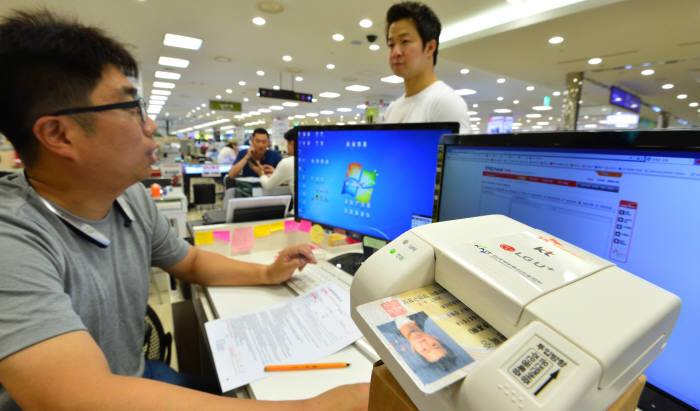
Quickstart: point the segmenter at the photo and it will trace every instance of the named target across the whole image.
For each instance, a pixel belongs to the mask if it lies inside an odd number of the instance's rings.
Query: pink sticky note
[[[312,224],[310,221],[305,220],[301,220],[299,223],[298,230],[303,232],[307,232],[308,233],[310,231]]]
[[[213,233],[214,239],[217,239],[226,242],[230,242],[230,231],[226,230],[227,231],[214,231]]]
[[[284,227],[285,231],[296,231],[298,227],[298,223],[296,221],[292,220],[285,220],[284,223]]]
[[[254,241],[253,227],[251,226],[234,229],[232,238],[231,247],[232,251],[245,251],[250,249],[253,247]]]

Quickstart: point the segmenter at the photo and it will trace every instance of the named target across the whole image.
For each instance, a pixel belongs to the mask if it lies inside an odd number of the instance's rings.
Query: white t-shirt
[[[470,123],[467,105],[463,98],[455,93],[453,89],[442,81],[438,80],[420,92],[410,97],[405,97],[405,94],[390,104],[386,111],[385,118],[385,123],[446,122],[444,121],[459,122],[461,134],[470,133]]]
[[[220,151],[217,158],[217,163],[233,163],[237,156],[234,150],[228,146],[224,146]]]
[[[260,177],[260,184],[264,189],[268,189],[276,187],[287,181],[293,195],[294,191],[294,156],[290,156],[281,160],[277,165],[272,175],[268,176],[264,175]]]

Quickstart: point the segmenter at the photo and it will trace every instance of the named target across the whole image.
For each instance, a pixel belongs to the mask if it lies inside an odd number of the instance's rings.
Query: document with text
[[[350,300],[349,293],[333,283],[327,283],[288,301],[266,309],[215,320],[204,324],[222,391],[226,392],[264,377],[269,374],[263,370],[266,365],[301,363],[317,361],[353,343],[363,336],[350,317]]]

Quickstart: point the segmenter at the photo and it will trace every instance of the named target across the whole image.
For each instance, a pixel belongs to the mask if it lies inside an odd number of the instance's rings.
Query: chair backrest
[[[143,350],[147,359],[157,359],[168,365],[170,364],[172,347],[172,337],[171,333],[165,333],[161,323],[157,315],[150,305],[148,305],[145,318],[146,328]]]

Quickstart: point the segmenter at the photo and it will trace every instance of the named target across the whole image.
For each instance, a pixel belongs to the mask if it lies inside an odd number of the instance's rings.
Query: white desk
[[[281,372],[249,384],[248,391],[251,398],[266,400],[286,400],[308,398],[340,385],[361,382],[370,382],[373,362],[354,346],[350,346],[319,361],[320,362],[347,362],[351,364],[349,368],[322,370]],[[205,287],[208,306],[203,307],[210,320],[261,309],[274,305],[294,297],[294,293],[284,285],[270,286],[226,287]],[[261,263],[271,263],[279,250],[287,246],[303,242],[310,242],[308,233],[296,231],[292,232],[273,232],[267,237],[257,238],[251,252],[231,255],[230,246],[223,242],[197,247],[229,256],[240,260]],[[223,230],[272,222],[272,221],[214,225],[194,227],[194,232]],[[326,259],[347,252],[363,252],[360,243],[347,246],[326,248]]]

